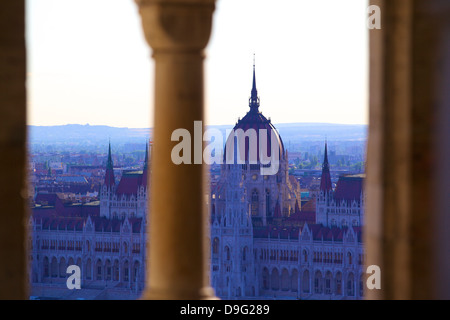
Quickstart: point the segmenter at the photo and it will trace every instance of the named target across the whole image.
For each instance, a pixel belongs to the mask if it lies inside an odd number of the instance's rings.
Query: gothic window
[[[266,208],[266,216],[270,216],[271,215],[270,206],[270,191],[268,190],[266,190],[265,200],[266,204],[265,202]]]
[[[353,273],[350,273],[348,277],[347,284],[347,295],[349,296],[353,296],[354,294],[354,277]]]
[[[291,289],[293,292],[297,292],[298,290],[298,272],[295,268],[292,272],[291,281]]]
[[[244,247],[243,249],[242,260],[245,261],[246,261],[247,249],[247,247]]]
[[[286,291],[288,291],[290,288],[290,283],[289,274],[287,270],[288,269],[283,269],[281,277],[281,290]]]
[[[275,267],[272,271],[271,280],[272,290],[279,290],[279,285],[280,279],[278,270]]]
[[[336,294],[338,295],[342,295],[342,273],[340,272],[338,272],[336,276]]]
[[[322,276],[320,271],[318,271],[315,273],[314,282],[314,293],[319,294],[323,293],[322,292]]]
[[[217,255],[219,251],[219,240],[217,237],[213,239],[213,254]]]
[[[252,192],[251,201],[251,208],[252,216],[257,216],[259,213],[259,197],[258,192],[255,188]]]
[[[332,279],[332,275],[330,271],[329,270],[326,274],[325,281],[325,293],[327,294],[331,294],[332,290],[331,285]]]
[[[309,280],[310,282],[309,271],[307,270],[305,270],[303,274],[302,282],[303,284],[303,293],[309,293],[310,291],[310,287]]]
[[[348,260],[348,264],[351,265],[352,263],[352,256],[351,252],[348,252],[347,254]]]
[[[230,249],[227,245],[225,248],[225,257],[228,262],[230,259]]]
[[[263,284],[262,285],[263,289],[267,290],[268,288],[269,290],[269,272],[267,268],[264,268],[262,274],[262,280]]]

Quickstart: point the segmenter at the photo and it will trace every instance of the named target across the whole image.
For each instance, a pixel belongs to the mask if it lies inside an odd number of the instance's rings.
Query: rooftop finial
[[[249,100],[249,103],[250,109],[255,111],[258,112],[259,104],[259,99],[257,93],[256,85],[255,66],[255,55],[254,53],[253,60],[253,81],[252,85],[251,96]]]

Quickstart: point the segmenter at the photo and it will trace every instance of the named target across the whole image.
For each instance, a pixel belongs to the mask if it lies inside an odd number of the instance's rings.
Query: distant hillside
[[[82,145],[86,146],[93,145],[105,145],[109,139],[115,144],[136,143],[142,143],[147,139],[151,138],[152,129],[148,128],[121,128],[108,126],[68,124],[69,125],[51,126],[29,126],[29,142],[32,144],[37,144],[41,145],[54,144]],[[296,143],[310,141],[324,141],[326,137],[330,141],[365,141],[367,134],[367,125],[361,125],[332,124],[322,123],[291,123],[289,124],[275,124],[285,144],[289,142]],[[232,129],[233,125],[223,125],[221,126],[209,126],[221,130],[224,134],[227,129]]]

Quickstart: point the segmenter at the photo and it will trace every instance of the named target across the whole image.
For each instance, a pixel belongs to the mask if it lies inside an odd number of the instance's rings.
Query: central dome
[[[249,159],[250,141],[249,137],[250,133],[249,130],[254,130],[256,134],[256,146],[252,146],[256,148],[257,160],[257,164],[260,164],[260,153],[259,149],[260,139],[260,135],[264,134],[264,131],[259,130],[266,130],[267,138],[266,137],[267,145],[267,149],[263,150],[263,156],[267,157],[271,157],[272,148],[279,152],[279,160],[285,159],[284,145],[278,132],[271,122],[259,110],[259,105],[260,101],[256,90],[255,67],[253,65],[253,83],[249,105],[250,109],[244,117],[237,122],[232,132],[227,138],[227,146],[231,141],[229,140],[234,138],[237,130],[241,129],[248,136],[245,136],[245,162],[248,163],[248,161],[254,159]],[[224,152],[224,161],[226,164],[226,157],[227,147],[226,145]],[[235,150],[236,150],[239,143],[235,143],[234,146]],[[276,145],[272,146],[272,136],[274,134],[273,141]],[[235,151],[234,155],[236,155]]]

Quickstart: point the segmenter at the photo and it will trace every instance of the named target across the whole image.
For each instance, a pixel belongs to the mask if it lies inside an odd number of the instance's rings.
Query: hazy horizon
[[[217,2],[211,39],[206,50],[205,69],[205,120],[208,125],[222,125],[234,123],[247,112],[252,80],[253,54],[256,53],[256,83],[261,102],[260,111],[275,123],[307,122],[316,123],[368,124],[367,101],[368,31],[366,27],[367,1],[342,0],[338,2],[331,0],[281,0],[276,8],[269,0],[228,0]],[[153,80],[154,63],[151,57],[151,50],[145,41],[137,8],[134,1],[112,0],[26,0],[27,89],[28,121],[30,125],[60,125],[74,123],[134,128],[153,127]]]

